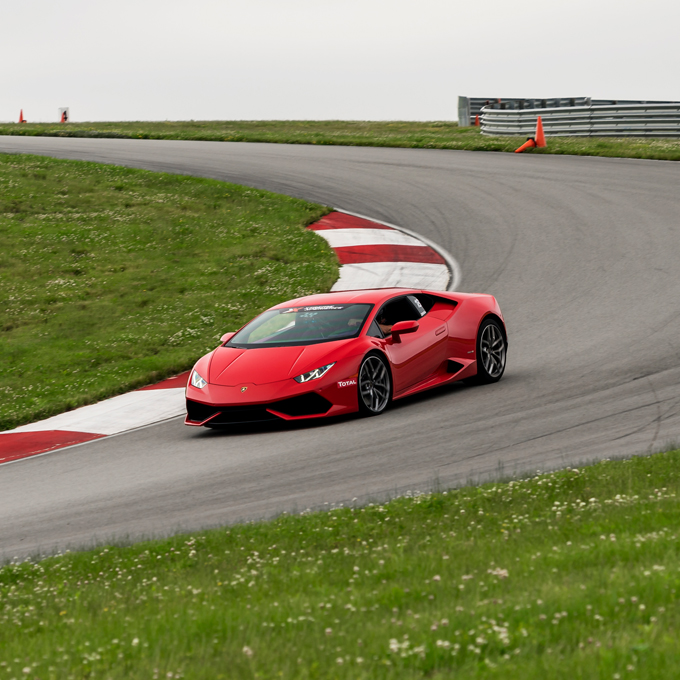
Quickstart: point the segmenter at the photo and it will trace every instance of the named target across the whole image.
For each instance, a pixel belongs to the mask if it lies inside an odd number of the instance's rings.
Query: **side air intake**
[[[447,373],[454,374],[459,372],[464,366],[460,363],[452,360],[447,360]]]

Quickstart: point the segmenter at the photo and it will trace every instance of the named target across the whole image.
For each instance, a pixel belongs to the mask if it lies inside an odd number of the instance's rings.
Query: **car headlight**
[[[335,362],[324,366],[298,376],[293,379],[299,383],[303,383],[321,378],[335,363]]]
[[[193,370],[191,375],[190,384],[194,387],[201,389],[205,387],[208,384],[207,381],[202,378],[196,370]]]

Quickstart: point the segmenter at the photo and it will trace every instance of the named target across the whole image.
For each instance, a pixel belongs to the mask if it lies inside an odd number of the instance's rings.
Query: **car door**
[[[412,296],[401,296],[386,303],[376,315],[376,319],[384,318],[391,325],[400,321],[415,320],[420,325],[415,332],[401,335],[398,342],[389,335],[385,338],[385,351],[392,365],[395,395],[425,380],[442,368],[446,362],[447,340],[447,328],[445,322],[427,314],[416,298]]]

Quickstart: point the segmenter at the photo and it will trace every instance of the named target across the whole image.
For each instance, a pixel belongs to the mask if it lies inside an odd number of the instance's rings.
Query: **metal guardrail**
[[[680,102],[671,103],[644,103],[577,106],[566,108],[538,108],[518,110],[483,107],[481,115],[481,133],[487,135],[503,135],[532,136],[535,130],[537,116],[541,116],[544,130],[547,136],[657,137],[680,137]]]
[[[680,137],[680,102],[658,101],[597,100],[586,97],[539,99],[516,98],[510,99],[459,97],[458,108],[459,125],[463,126],[473,124],[476,116],[480,116],[482,134],[493,135],[532,135],[535,130],[537,116],[541,115],[545,133],[554,136],[603,136]]]
[[[516,98],[502,99],[493,97],[489,98],[475,98],[459,96],[458,101],[458,121],[460,126],[468,126],[474,123],[476,116],[481,114],[482,109],[487,106],[496,109],[515,109],[552,108],[580,106],[587,105],[594,103],[587,97],[539,98]],[[618,102],[598,100],[599,104],[615,104]],[[637,102],[624,102],[628,103],[639,103]]]

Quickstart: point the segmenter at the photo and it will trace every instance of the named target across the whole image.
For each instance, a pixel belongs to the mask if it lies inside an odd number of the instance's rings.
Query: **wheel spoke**
[[[359,378],[359,390],[360,398],[366,408],[374,413],[380,413],[386,406],[389,401],[390,387],[389,375],[386,367],[383,362],[377,356],[371,356],[366,359],[362,365]]]
[[[486,372],[490,378],[497,378],[502,374],[505,363],[505,355],[506,347],[504,338],[502,333],[495,323],[490,323],[483,329],[479,344],[481,353],[482,364]]]

